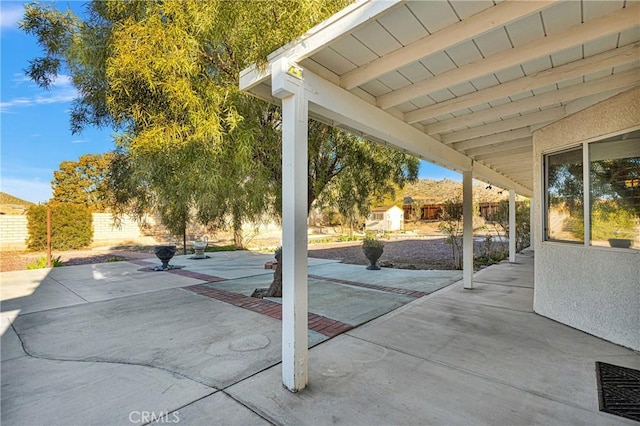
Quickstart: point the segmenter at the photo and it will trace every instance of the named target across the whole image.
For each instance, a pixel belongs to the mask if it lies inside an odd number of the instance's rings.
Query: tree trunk
[[[282,297],[282,264],[281,251],[278,251],[275,256],[277,263],[276,269],[275,271],[273,280],[267,292],[266,297]]]
[[[234,244],[236,248],[243,248],[243,238],[242,221],[234,216],[233,225],[234,234],[233,236],[234,240]]]
[[[185,226],[183,230],[183,254],[186,255],[187,255],[187,234],[186,223]]]

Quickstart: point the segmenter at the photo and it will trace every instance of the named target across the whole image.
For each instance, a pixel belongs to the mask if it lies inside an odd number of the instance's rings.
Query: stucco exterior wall
[[[534,173],[535,267],[534,311],[540,314],[602,338],[636,350],[640,350],[640,333],[637,328],[640,323],[640,250],[590,247],[579,244],[567,244],[544,241],[543,234],[544,206],[543,155],[564,148],[573,147],[584,141],[588,141],[640,127],[640,88],[635,88],[574,114],[533,133],[534,163]]]

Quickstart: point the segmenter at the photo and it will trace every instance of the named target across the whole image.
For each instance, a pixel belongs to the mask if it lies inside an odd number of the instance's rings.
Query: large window
[[[574,149],[545,156],[546,223],[545,228],[545,239],[551,241],[562,241],[578,243],[587,241],[589,245],[598,246],[640,249],[640,130],[590,143],[585,143]]]

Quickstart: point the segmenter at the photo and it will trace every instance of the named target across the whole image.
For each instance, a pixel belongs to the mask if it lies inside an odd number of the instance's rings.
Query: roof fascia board
[[[271,65],[279,59],[285,57],[294,62],[298,62],[314,54],[322,48],[366,24],[379,15],[401,4],[403,0],[387,0],[383,1],[365,0],[350,5],[311,29],[301,37],[271,53],[267,58],[268,64],[262,67],[255,64],[240,72],[240,90],[248,90],[271,76]]]

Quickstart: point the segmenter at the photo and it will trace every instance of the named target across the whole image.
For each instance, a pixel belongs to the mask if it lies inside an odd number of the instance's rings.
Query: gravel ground
[[[431,269],[446,270],[455,269],[453,261],[452,245],[447,243],[445,237],[435,239],[385,240],[384,252],[379,261],[379,265],[390,267],[406,269]],[[362,251],[361,242],[355,241],[353,242],[311,245],[309,251],[309,257],[340,260],[346,263],[367,265],[369,264]],[[474,242],[474,252],[477,255],[483,252],[484,242]]]
[[[52,256],[53,258],[60,256],[60,260],[64,262],[66,266],[86,264],[99,263],[146,258],[153,256],[153,248],[146,249],[142,248],[139,251],[110,249],[108,250],[91,250],[54,252]],[[45,256],[45,252],[2,252],[0,255],[0,272],[19,270],[26,270],[28,265]]]
[[[406,269],[433,269],[446,270],[455,269],[452,260],[452,246],[446,242],[445,238],[427,239],[385,240],[384,252],[378,263],[383,266]],[[53,252],[54,257],[59,256],[66,266],[85,264],[110,262],[120,260],[128,260],[153,257],[153,246],[127,246],[118,249]],[[320,244],[311,244],[308,252],[310,257],[341,260],[345,263],[367,265],[368,262],[363,253],[360,241]],[[29,265],[46,253],[2,252],[0,256],[0,271],[24,270]],[[483,252],[484,242],[474,242],[474,251],[476,256]]]

